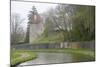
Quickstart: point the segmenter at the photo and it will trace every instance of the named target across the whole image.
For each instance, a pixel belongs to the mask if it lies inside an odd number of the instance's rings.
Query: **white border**
[[[0,67],[8,67],[9,66],[9,62],[10,56],[9,58],[10,52],[9,54],[10,50],[10,40],[9,42],[10,38],[9,36],[10,34],[10,22],[9,24],[10,20],[10,11],[8,10],[10,10],[9,6],[10,6],[9,0],[4,0],[0,1],[0,19],[1,17],[0,22]]]
[[[95,3],[95,0],[28,0],[29,1],[35,1],[46,2],[50,2],[61,3],[74,4],[89,5],[95,5],[96,1]],[[26,1],[28,1],[26,0],[24,0]]]

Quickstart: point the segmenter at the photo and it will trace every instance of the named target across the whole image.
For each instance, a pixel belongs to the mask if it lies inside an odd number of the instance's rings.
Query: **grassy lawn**
[[[19,50],[20,51],[16,50],[13,50],[11,53],[11,67],[13,67],[23,62],[34,59],[37,57],[36,53],[35,53],[31,51],[27,51]]]
[[[48,37],[42,36],[33,41],[33,44],[40,44],[53,42],[51,43],[57,43],[62,42],[63,38],[61,37],[61,33],[53,35],[46,36]]]

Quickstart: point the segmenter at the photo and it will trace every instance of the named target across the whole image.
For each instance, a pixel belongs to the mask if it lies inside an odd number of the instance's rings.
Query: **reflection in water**
[[[18,67],[25,67],[22,65],[32,65],[45,64],[59,63],[66,63],[73,62],[86,61],[91,61],[94,59],[92,58],[91,60],[91,57],[82,55],[77,54],[79,55],[75,54],[63,53],[36,53],[38,54],[38,58],[37,59],[25,62],[17,66]]]

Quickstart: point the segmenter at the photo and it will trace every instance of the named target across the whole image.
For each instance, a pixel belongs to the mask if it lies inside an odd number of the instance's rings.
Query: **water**
[[[66,53],[36,53],[38,54],[38,58],[37,59],[25,62],[17,66],[18,67],[24,67],[28,65],[34,65],[47,64],[61,63],[65,63],[78,62],[87,61],[91,61],[94,59],[88,56],[81,55]]]

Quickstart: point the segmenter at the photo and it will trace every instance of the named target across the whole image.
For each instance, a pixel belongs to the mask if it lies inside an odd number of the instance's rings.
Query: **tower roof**
[[[39,14],[37,15],[32,16],[32,24],[37,24],[41,22],[42,22],[43,19],[42,18]]]

